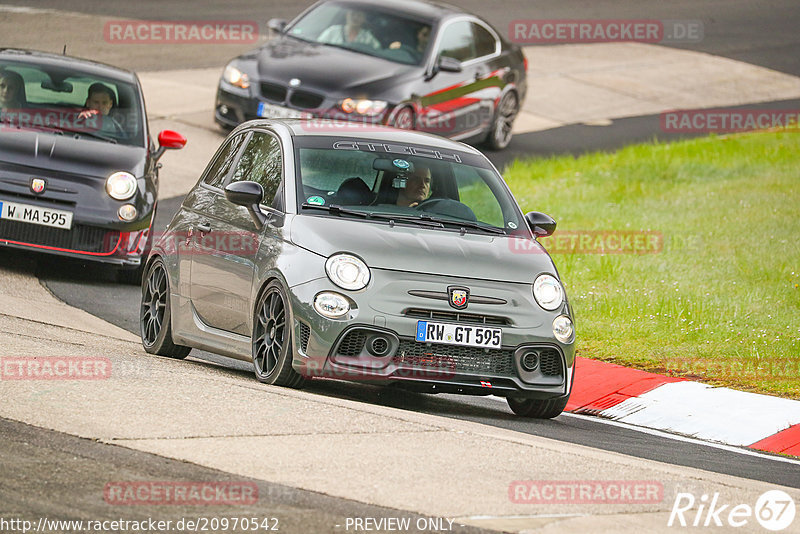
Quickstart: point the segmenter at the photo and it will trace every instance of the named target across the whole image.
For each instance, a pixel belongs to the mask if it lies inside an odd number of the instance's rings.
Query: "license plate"
[[[302,113],[296,110],[279,106],[269,104],[259,101],[257,113],[259,117],[266,118],[302,118]]]
[[[492,328],[423,321],[417,321],[416,341],[486,348],[500,348],[502,343],[502,330],[498,328]]]
[[[71,228],[73,213],[71,212],[5,201],[0,201],[0,219],[6,219],[41,225],[69,230]]]

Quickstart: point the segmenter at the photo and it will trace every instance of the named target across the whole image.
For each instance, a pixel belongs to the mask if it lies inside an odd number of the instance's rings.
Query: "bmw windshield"
[[[304,40],[347,49],[396,62],[409,65],[421,65],[428,47],[431,30],[430,22],[414,20],[398,13],[381,10],[371,6],[351,5],[344,3],[325,3],[311,10],[287,29],[288,35]]]
[[[525,228],[519,209],[498,174],[482,156],[463,152],[436,150],[420,146],[403,146],[372,141],[309,136],[297,138],[298,184],[298,212],[305,215],[348,217],[364,220],[392,221],[398,224],[414,224],[419,226],[503,235]]]

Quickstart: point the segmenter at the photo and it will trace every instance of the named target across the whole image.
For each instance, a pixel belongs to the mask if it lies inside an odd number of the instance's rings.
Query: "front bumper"
[[[530,285],[372,270],[374,277],[369,287],[359,292],[338,291],[351,299],[353,308],[347,320],[331,320],[316,314],[311,304],[318,292],[336,290],[327,279],[320,279],[291,288],[290,296],[294,317],[294,369],[304,375],[387,384],[394,383],[422,391],[523,397],[544,399],[563,396],[569,393],[575,356],[574,343],[562,344],[552,334],[552,321],[558,315],[567,311],[545,312],[533,300]],[[416,342],[415,335],[418,320],[457,324],[478,325],[502,329],[503,341],[500,350]],[[470,304],[467,310],[458,313],[445,302],[409,295],[408,290],[440,292],[452,283],[470,287],[471,295],[491,296],[504,300],[506,304]],[[521,359],[528,352],[536,352],[539,362],[534,370],[525,370]]]

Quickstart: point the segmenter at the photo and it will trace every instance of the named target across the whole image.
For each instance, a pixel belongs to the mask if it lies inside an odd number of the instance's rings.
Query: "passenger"
[[[26,99],[24,81],[22,77],[17,73],[12,71],[5,70],[0,72],[0,109],[4,110],[13,109],[20,109],[24,107]]]
[[[381,44],[369,30],[363,27],[366,19],[366,15],[363,11],[355,9],[347,9],[346,22],[344,25],[334,25],[326,29],[317,39],[318,42],[338,45],[355,43],[367,45],[375,49],[381,49]]]
[[[416,49],[420,54],[424,53],[428,45],[429,40],[430,36],[431,30],[430,26],[424,25],[419,28],[416,35],[417,39],[417,44]]]
[[[396,204],[400,206],[415,207],[427,198],[430,193],[431,181],[431,173],[430,168],[424,165],[417,165],[412,173],[408,175],[405,187],[399,190]]]

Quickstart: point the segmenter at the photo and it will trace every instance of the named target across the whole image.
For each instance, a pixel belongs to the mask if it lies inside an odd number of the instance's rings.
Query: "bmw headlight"
[[[385,110],[387,106],[387,102],[385,101],[364,99],[358,99],[346,98],[340,102],[341,109],[346,113],[356,113],[360,115],[374,116],[379,114]]]
[[[229,63],[226,67],[223,73],[223,79],[230,84],[243,89],[247,89],[250,85],[248,75]]]
[[[336,254],[328,258],[325,265],[326,272],[330,280],[339,287],[350,290],[360,290],[367,286],[371,276],[370,271],[366,264],[360,259],[354,256],[347,254]]]
[[[562,305],[564,292],[561,285],[557,279],[551,275],[547,274],[541,274],[535,281],[533,287],[533,294],[538,304],[545,310],[552,311]]]
[[[105,185],[107,193],[115,200],[128,200],[134,196],[138,188],[137,181],[133,175],[127,172],[116,172],[108,177]]]
[[[573,324],[570,318],[564,315],[559,315],[553,322],[553,332],[558,341],[565,344],[571,341],[574,331]]]

